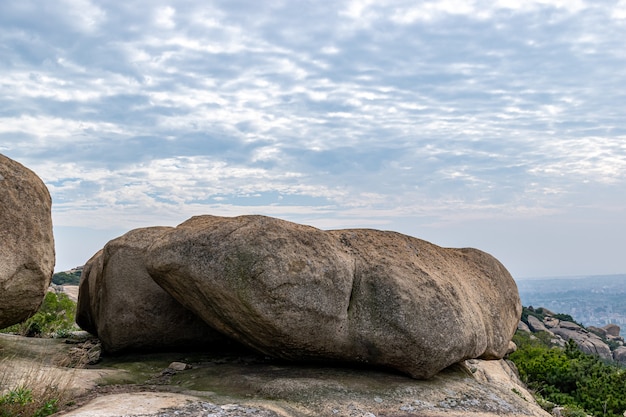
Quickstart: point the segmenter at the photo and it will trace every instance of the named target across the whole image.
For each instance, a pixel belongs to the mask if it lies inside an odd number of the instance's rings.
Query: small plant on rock
[[[9,391],[4,395],[0,397],[0,417],[46,417],[58,411],[58,399],[54,398],[48,398],[38,399],[34,398],[32,390],[23,386],[20,386]]]
[[[56,413],[61,405],[67,404],[71,397],[72,393],[71,389],[74,378],[74,372],[70,369],[52,373],[49,366],[45,365],[43,361],[34,361],[27,365],[17,365],[7,357],[0,361],[0,417],[44,417]]]

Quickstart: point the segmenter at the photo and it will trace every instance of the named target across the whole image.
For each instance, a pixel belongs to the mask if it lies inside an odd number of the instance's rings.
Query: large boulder
[[[42,302],[54,272],[55,258],[51,213],[51,198],[45,185],[37,175],[22,165],[0,154],[0,329],[20,322],[35,314]]]
[[[399,233],[370,230],[348,230],[326,231],[263,216],[244,216],[232,218],[198,216],[158,235],[146,254],[146,266],[153,279],[175,298],[217,330],[265,354],[291,360],[333,360],[359,362],[394,368],[417,378],[428,378],[449,365],[470,358],[494,359],[504,357],[521,315],[521,305],[516,285],[507,270],[492,256],[474,249],[446,249]]]
[[[147,273],[144,263],[144,255],[147,246],[170,228],[164,227],[154,227],[134,230],[110,242],[87,262],[83,270],[79,291],[77,311],[77,322],[82,328],[99,337],[106,352],[117,352],[125,350],[161,350],[196,347],[212,348],[230,343],[226,339],[181,305],[153,281]]]

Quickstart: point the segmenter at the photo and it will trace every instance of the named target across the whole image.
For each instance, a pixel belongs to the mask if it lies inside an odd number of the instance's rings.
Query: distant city
[[[570,314],[576,321],[586,326],[594,326],[599,327],[611,323],[619,325],[622,329],[622,336],[626,331],[626,274],[614,275],[582,276],[572,277],[521,279],[516,280],[523,306],[544,307],[556,313]]]

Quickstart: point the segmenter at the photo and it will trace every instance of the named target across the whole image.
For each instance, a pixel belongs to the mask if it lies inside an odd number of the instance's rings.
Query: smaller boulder
[[[183,371],[189,369],[191,369],[191,365],[181,362],[173,362],[167,367],[175,371]]]
[[[613,324],[609,324],[601,328],[606,331],[607,334],[612,336],[619,337],[621,329],[619,325]]]
[[[522,331],[527,333],[531,333],[531,331],[528,325],[527,324],[520,320],[518,324],[517,330]]]
[[[626,365],[626,347],[622,346],[620,347],[619,347],[613,351],[613,360],[623,365]]]
[[[548,330],[544,324],[539,319],[534,316],[529,315],[527,319],[529,328],[534,332],[547,331],[549,331]]]
[[[588,330],[598,336],[602,338],[607,338],[607,333],[605,329],[596,327],[594,326],[588,326],[587,329]]]
[[[556,335],[554,335],[554,337],[550,339],[550,341],[551,345],[563,347],[564,348],[567,344],[564,339],[560,336]]]
[[[559,327],[571,330],[580,331],[584,331],[581,326],[575,323],[567,321],[560,321],[559,323]]]
[[[80,285],[77,310],[77,322],[80,327],[99,337],[105,352],[111,353],[126,350],[162,350],[195,347],[201,347],[209,349],[217,347],[221,348],[234,343],[213,329],[180,304],[151,279],[144,266],[144,253],[146,248],[169,227],[154,227],[152,228],[136,229],[110,242],[87,262],[84,268]]]
[[[511,341],[510,340],[506,355],[509,355],[517,351],[518,348],[515,342]]]
[[[560,321],[560,320],[550,316],[546,316],[543,321],[544,325],[548,328],[550,328],[559,327]]]

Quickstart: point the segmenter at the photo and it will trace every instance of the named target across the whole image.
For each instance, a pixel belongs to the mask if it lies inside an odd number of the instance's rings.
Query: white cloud
[[[0,90],[0,149],[36,170],[48,184],[55,201],[55,222],[65,225],[134,227],[138,225],[171,224],[200,213],[229,214],[260,212],[327,226],[419,225],[436,229],[491,219],[536,218],[563,213],[591,199],[615,208],[625,204],[626,158],[622,87],[625,55],[621,49],[624,0],[611,7],[583,1],[533,0],[526,2],[496,1],[346,1],[330,7],[293,2],[251,3],[245,9],[227,2],[130,3],[95,3],[66,0],[64,12],[25,1],[5,5],[0,20],[2,52]]]
[[[62,0],[57,4],[51,4],[58,12],[63,14],[66,22],[81,32],[86,33],[91,33],[97,31],[107,18],[106,12],[101,8],[89,0]]]
[[[342,14],[351,19],[358,26],[363,26],[367,27],[378,19],[389,20],[400,25],[412,24],[419,22],[432,22],[451,16],[462,16],[474,20],[485,20],[493,18],[499,12],[503,10],[512,10],[518,13],[528,13],[547,8],[552,8],[566,11],[573,14],[582,12],[589,7],[584,0],[531,0],[527,1],[505,0],[497,0],[496,2],[475,0],[443,0],[423,1],[418,4],[409,1],[399,0],[387,2],[383,5],[369,0],[356,0],[349,2]]]
[[[350,0],[343,11],[343,15],[344,14],[352,19],[357,20],[361,20],[365,19],[369,9],[371,5],[377,4],[376,0]]]
[[[169,6],[168,6],[157,9],[155,15],[155,21],[157,25],[163,28],[168,29],[175,29],[176,25],[173,19],[176,14],[176,10]]]
[[[496,7],[510,9],[518,11],[526,12],[535,10],[541,7],[549,7],[559,9],[563,9],[570,13],[578,13],[586,9],[588,6],[586,0],[530,0],[526,1],[504,0],[497,0]]]
[[[562,140],[548,141],[542,144],[536,143],[538,151],[553,156],[544,164],[538,164],[529,171],[535,174],[568,178],[576,182],[568,186],[575,187],[577,182],[590,182],[602,184],[621,183],[626,183],[626,137],[607,138],[603,137],[585,137]]]
[[[622,20],[626,19],[626,0],[619,0],[613,9],[611,15],[611,17],[618,20]]]
[[[15,118],[0,118],[0,134],[23,134],[32,137],[33,143],[14,143],[15,148],[27,148],[33,146],[37,146],[48,147],[49,145],[56,146],[63,144],[70,146],[79,142],[91,142],[101,140],[101,135],[128,135],[126,128],[112,123],[92,122],[56,117],[41,116],[22,116]]]
[[[390,19],[396,23],[405,24],[412,24],[418,21],[431,21],[449,15],[461,15],[473,18],[483,19],[490,16],[488,8],[482,8],[473,1],[453,0],[443,0],[445,1],[424,2],[417,6],[413,5],[409,5],[395,9],[393,14]]]

